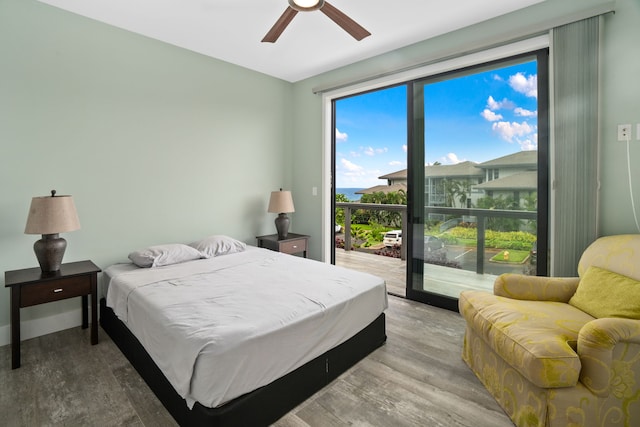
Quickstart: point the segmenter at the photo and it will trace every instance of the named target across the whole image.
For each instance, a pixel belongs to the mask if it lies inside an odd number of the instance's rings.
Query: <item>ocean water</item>
[[[361,195],[359,194],[355,194],[356,191],[360,191],[364,188],[336,188],[336,194],[343,194],[347,197],[349,201],[356,202],[360,201]]]

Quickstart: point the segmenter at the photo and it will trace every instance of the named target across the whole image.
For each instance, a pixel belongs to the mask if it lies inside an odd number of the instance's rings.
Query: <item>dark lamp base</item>
[[[275,220],[275,224],[277,231],[279,241],[287,238],[290,220],[285,213],[280,213]]]
[[[42,236],[42,238],[34,243],[34,251],[40,265],[42,272],[46,273],[59,271],[66,248],[67,244],[64,238],[59,237],[59,234],[47,234]]]

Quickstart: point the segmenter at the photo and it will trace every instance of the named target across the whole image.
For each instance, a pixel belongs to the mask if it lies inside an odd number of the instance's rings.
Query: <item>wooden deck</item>
[[[406,262],[398,258],[394,258],[357,251],[347,251],[340,249],[336,249],[336,265],[376,275],[385,279],[388,293],[402,297],[406,297]]]
[[[394,258],[357,251],[346,251],[336,248],[336,265],[376,275],[385,279],[388,293],[397,296],[406,297],[406,262],[398,258]],[[467,289],[472,289],[492,291],[494,281],[496,276],[489,274],[480,275],[474,272],[429,264],[425,264],[425,278],[422,290],[458,298],[460,291]]]

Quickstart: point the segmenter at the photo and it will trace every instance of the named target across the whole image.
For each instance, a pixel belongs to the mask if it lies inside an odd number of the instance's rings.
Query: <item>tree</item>
[[[456,207],[456,200],[460,202],[460,207],[466,207],[467,202],[471,189],[471,183],[467,180],[458,180],[448,179],[444,178],[443,181],[445,197],[445,207]]]
[[[469,200],[471,192],[471,184],[469,180],[465,180],[460,182],[460,186],[459,190],[460,190],[457,196],[461,204],[461,207],[467,207],[467,201]]]
[[[363,221],[366,215],[367,221],[365,222],[358,222],[361,223],[375,223],[398,228],[402,226],[402,213],[382,210],[358,210],[357,213],[358,217],[358,221]],[[407,196],[405,190],[398,190],[400,191],[387,193],[381,192],[377,192],[363,195],[361,199],[361,203],[384,204],[398,204],[407,205]]]
[[[513,196],[509,196],[505,197],[501,195],[497,197],[484,197],[477,200],[477,207],[483,209],[518,210],[518,205]],[[496,231],[519,231],[521,223],[520,219],[489,217],[487,220],[487,228]]]

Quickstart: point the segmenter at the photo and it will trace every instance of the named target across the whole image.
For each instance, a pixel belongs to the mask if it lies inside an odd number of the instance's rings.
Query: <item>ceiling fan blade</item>
[[[325,0],[324,4],[320,10],[353,37],[359,41],[372,34],[342,12],[327,2]]]
[[[298,12],[298,11],[290,7],[288,7],[265,36],[261,41],[266,42],[274,43],[279,37],[289,24]]]

